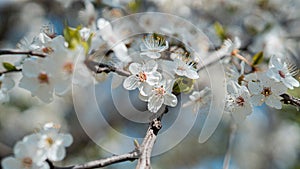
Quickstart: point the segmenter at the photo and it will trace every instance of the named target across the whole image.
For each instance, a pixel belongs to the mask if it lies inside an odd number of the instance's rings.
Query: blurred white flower
[[[290,71],[286,62],[283,62],[280,58],[276,56],[272,56],[270,62],[269,69],[267,73],[268,76],[273,79],[277,82],[281,82],[287,87],[290,89],[294,89],[294,87],[299,87],[299,81],[296,80],[293,76],[293,72],[290,72]]]
[[[9,101],[8,91],[12,89],[13,88],[15,83],[14,82],[10,77],[8,77],[4,74],[0,76],[0,103],[1,103]]]
[[[193,106],[193,111],[196,112],[203,106],[207,104],[208,104],[209,100],[210,102],[211,96],[211,89],[207,87],[206,86],[203,90],[199,91],[193,91],[193,92],[189,97],[190,101],[188,101],[181,106],[184,107]]]
[[[164,80],[160,82],[152,87],[151,93],[149,94],[147,98],[143,98],[142,100],[147,100],[148,102],[148,110],[151,112],[155,113],[159,110],[163,103],[164,104],[173,107],[175,107],[177,104],[177,99],[175,95],[171,93],[172,87],[173,86],[171,82],[167,82]]]
[[[239,38],[237,37],[235,37],[233,41],[230,39],[226,39],[223,43],[222,47],[216,52],[220,53],[218,54],[223,56],[226,55],[232,55],[237,52],[238,52],[240,47],[241,47],[241,42]]]
[[[160,57],[161,56],[160,52],[162,52],[169,48],[169,46],[168,41],[165,41],[165,39],[159,36],[154,36],[152,33],[151,35],[147,35],[143,40],[144,43],[140,45],[140,47],[142,52],[141,53],[142,56],[145,55],[153,59],[156,59]]]
[[[102,18],[101,18],[97,20],[97,28],[99,29],[98,33],[101,35],[102,39],[108,43],[109,47],[111,47],[115,54],[118,59],[123,62],[127,63],[131,61],[132,60],[130,56],[128,54],[128,50],[124,42],[121,41],[118,37],[117,33],[113,31],[112,25],[106,20]]]
[[[40,131],[41,138],[39,142],[38,143],[38,147],[46,151],[46,155],[49,160],[54,161],[59,161],[63,159],[65,157],[66,153],[65,147],[67,147],[71,145],[73,141],[73,139],[71,135],[69,134],[65,134],[59,133],[60,126],[56,124],[52,123],[46,123],[43,128],[44,129]]]
[[[152,86],[159,82],[161,79],[162,78],[161,75],[157,70],[158,65],[157,64],[154,60],[150,60],[144,64],[134,63],[130,64],[129,69],[129,70],[132,74],[131,76],[127,77],[124,81],[123,85],[125,89],[129,90],[133,90],[137,88],[139,88],[141,94],[145,96],[149,93],[150,86]]]
[[[235,81],[229,81],[227,85],[227,92],[226,107],[226,111],[230,113],[232,116],[235,122],[238,124],[245,120],[247,118],[245,117],[249,115],[252,113],[253,109],[250,98],[250,94],[248,90],[245,86],[241,86]]]
[[[78,48],[75,50],[70,50],[63,46],[61,46],[56,48],[54,52],[49,55],[45,60],[45,64],[54,66],[55,68],[52,73],[55,78],[55,83],[54,85],[55,93],[59,95],[63,95],[69,91],[71,87],[72,79],[75,67],[75,62],[77,58],[77,56],[84,55],[84,51],[83,48]],[[84,64],[80,62],[76,65]]]
[[[228,72],[226,72],[227,77],[231,80],[238,82],[239,85],[245,84],[245,76],[244,72],[245,68],[245,63],[243,60],[240,65],[241,69],[239,72],[237,68],[235,65],[233,65],[230,67]]]
[[[287,88],[283,83],[274,81],[274,80],[269,78],[264,74],[259,74],[257,78],[258,78],[257,81],[250,81],[248,84],[248,88],[252,96],[251,97],[251,101],[255,106],[259,106],[263,104],[264,102],[269,106],[277,109],[281,109],[282,105],[280,101],[281,99],[280,95],[286,92]]]
[[[18,142],[14,147],[14,153],[15,157],[7,157],[2,160],[2,167],[5,169],[49,169],[49,165],[45,162],[46,158],[45,154],[44,156],[44,151],[38,148],[37,143],[38,145],[39,136],[36,134],[31,134],[33,135],[26,136],[23,140]]]
[[[54,78],[52,72],[54,71],[50,69],[56,69],[55,65],[47,64],[46,65],[45,60],[41,59],[38,59],[34,60],[30,59],[25,61],[24,62],[22,72],[23,76],[19,84],[20,87],[28,90],[31,91],[31,92],[33,96],[37,96],[39,98],[43,101],[47,103],[51,102],[53,99],[53,93],[55,82],[55,76]]]
[[[80,13],[78,15],[80,20],[84,25],[89,27],[95,25],[95,21],[97,17],[97,14],[93,4],[90,1],[86,0],[84,1],[85,9],[78,12]]]
[[[196,70],[193,66],[193,65],[192,61],[191,63],[187,63],[183,61],[180,59],[175,58],[173,63],[175,67],[175,69],[174,69],[176,74],[180,76],[184,76],[189,78],[192,79],[198,79],[199,77],[199,76]]]

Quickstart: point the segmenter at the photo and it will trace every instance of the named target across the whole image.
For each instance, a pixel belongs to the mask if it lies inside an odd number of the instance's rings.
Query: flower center
[[[33,163],[32,159],[28,157],[26,157],[22,159],[22,166],[27,169],[27,168],[31,168]]]
[[[43,52],[49,54],[55,51],[50,47],[44,47],[42,50]]]
[[[178,65],[177,70],[183,71],[187,70],[182,66],[179,66]]]
[[[43,72],[39,74],[38,79],[41,84],[44,83],[50,84],[49,83],[49,79],[47,74]]]
[[[53,146],[54,141],[51,137],[47,137],[45,141],[46,141],[47,145],[50,147],[52,144]]]
[[[163,87],[163,86],[155,88],[154,87],[154,91],[156,92],[156,96],[157,95],[163,96],[166,92],[164,88]]]
[[[72,62],[68,62],[63,65],[63,70],[69,74],[72,74],[74,69],[74,66]]]
[[[145,82],[147,80],[147,76],[145,72],[139,72],[138,77],[140,81],[141,82]]]
[[[237,97],[235,101],[236,101],[236,103],[240,106],[244,106],[245,100],[242,96],[238,96],[240,97]]]
[[[279,70],[278,72],[280,76],[280,77],[285,78],[286,76],[283,71]]]
[[[260,93],[262,94],[266,97],[270,96],[272,93],[271,88],[269,87],[264,87],[263,91]]]

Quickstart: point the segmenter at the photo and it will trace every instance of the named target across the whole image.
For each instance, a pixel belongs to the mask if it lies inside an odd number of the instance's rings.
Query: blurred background
[[[0,0],[0,49],[15,49],[17,44],[25,37],[30,40],[39,32],[42,26],[49,23],[53,25],[57,34],[62,34],[65,22],[74,27],[88,24],[79,11],[90,11],[91,15],[111,21],[133,13],[146,12],[161,12],[173,14],[184,18],[204,32],[211,42],[210,48],[218,48],[222,43],[216,28],[216,23],[220,24],[226,32],[227,37],[240,37],[242,44],[241,50],[250,56],[262,50],[267,61],[269,56],[279,53],[285,53],[293,63],[300,67],[300,10],[300,0],[294,0],[189,0],[110,0],[90,0],[95,9],[88,10],[86,1],[78,0]],[[45,104],[32,97],[30,93],[20,88],[16,85],[10,93],[10,101],[0,105],[0,159],[12,154],[13,147],[16,142],[26,135],[36,131],[46,122],[52,121],[61,124],[63,132],[68,132],[73,135],[74,143],[67,149],[68,153],[64,161],[56,163],[63,166],[81,163],[113,155],[96,144],[98,139],[112,145],[120,151],[125,153],[129,149],[133,149],[133,139],[132,145],[118,142],[118,138],[109,128],[99,128],[102,124],[94,125],[92,110],[86,108],[86,119],[91,121],[91,127],[97,136],[96,140],[90,138],[82,128],[75,112],[71,92],[62,98],[58,97],[50,104]],[[300,169],[300,112],[294,107],[286,106],[280,111],[263,106],[257,108],[238,129],[233,144],[230,169]],[[198,139],[206,114],[205,108],[197,115],[187,108],[179,124],[183,128],[173,135],[184,131],[191,121],[195,121],[187,135],[175,146],[170,150],[152,158],[152,165],[154,169],[217,169],[221,168],[228,145],[230,134],[230,116],[225,114],[215,133],[205,144],[199,144]],[[111,88],[112,78],[110,75],[107,80],[96,85],[95,90],[99,105],[106,105],[101,107],[101,112],[107,121],[114,130],[134,138],[143,138],[149,124],[132,122],[120,115],[118,109],[113,103],[115,94],[121,98],[128,95],[121,86],[114,89]],[[168,130],[178,117],[179,107],[173,109],[164,117],[162,133]],[[131,92],[129,96],[133,105],[136,109],[145,110],[146,103],[134,99],[138,92]],[[132,162],[126,162],[106,167],[112,169],[135,168],[136,161]],[[14,60],[16,56],[0,56],[0,62]],[[300,97],[300,90],[296,89],[290,92],[293,96]],[[21,78],[19,74],[12,75],[16,82]],[[146,20],[142,20],[146,23],[152,25]],[[149,21],[156,20],[151,17]],[[180,99],[186,99],[186,95]]]

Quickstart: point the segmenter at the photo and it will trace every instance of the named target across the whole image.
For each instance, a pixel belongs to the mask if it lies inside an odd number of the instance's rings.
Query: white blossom
[[[227,77],[231,80],[238,82],[239,85],[244,85],[245,83],[245,76],[244,72],[245,68],[245,63],[243,60],[240,65],[241,69],[242,70],[238,71],[237,67],[233,65],[230,67],[228,72],[226,72]]]
[[[251,94],[251,101],[255,106],[259,106],[263,104],[264,102],[269,106],[277,109],[281,109],[282,105],[280,101],[281,99],[280,95],[286,92],[287,88],[283,83],[274,81],[274,80],[269,78],[264,74],[259,74],[257,80],[255,81],[251,81],[248,83],[248,87]]]
[[[43,59],[39,59],[33,60],[34,59],[30,59],[25,61],[24,62],[22,72],[23,76],[19,84],[20,87],[28,90],[31,91],[31,92],[33,96],[37,96],[39,98],[43,101],[47,103],[51,102],[53,99],[53,94],[55,82],[55,78],[52,73],[55,68],[55,65],[47,65]]]
[[[128,50],[124,42],[123,42],[119,39],[117,34],[113,29],[111,24],[106,20],[102,18],[101,18],[97,20],[97,27],[99,30],[98,32],[101,36],[103,40],[107,42],[114,52],[117,58],[121,61],[127,63],[133,60],[131,58],[128,54]]]
[[[180,76],[184,76],[191,79],[198,79],[199,77],[199,76],[195,68],[194,68],[192,63],[187,63],[181,60],[176,58],[175,60],[174,58],[174,70],[176,74]]]
[[[66,153],[65,147],[67,147],[71,145],[73,141],[73,139],[71,135],[69,134],[65,134],[59,133],[60,126],[56,124],[52,123],[46,123],[43,128],[44,129],[40,131],[41,138],[38,144],[39,148],[45,150],[47,158],[52,161],[59,161],[63,159],[65,157]]]
[[[175,95],[171,93],[172,89],[172,84],[174,83],[168,82],[165,80],[164,80],[155,85],[151,88],[151,93],[149,93],[148,97],[142,97],[143,99],[148,101],[148,110],[151,112],[155,113],[160,109],[163,104],[173,107],[175,107],[177,104],[177,99]]]
[[[279,57],[275,56],[272,56],[270,60],[270,67],[267,73],[267,75],[273,79],[277,82],[281,82],[287,87],[290,89],[294,89],[294,87],[299,87],[299,81],[296,80],[293,76],[288,67],[287,63],[282,61]]]
[[[45,162],[46,158],[46,157],[43,150],[39,149],[37,145],[39,140],[39,136],[36,134],[31,134],[33,135],[25,136],[23,140],[18,142],[14,147],[14,156],[16,157],[8,157],[2,160],[2,165],[3,169],[49,169],[49,165]]]
[[[85,9],[80,11],[78,15],[80,20],[83,24],[87,26],[91,26],[94,25],[95,21],[97,17],[97,13],[95,9],[93,4],[90,1],[86,0],[84,1],[85,7]]]
[[[239,38],[237,37],[235,37],[233,41],[230,39],[226,39],[223,43],[222,48],[217,51],[220,55],[224,56],[225,55],[231,55],[238,51],[241,46],[241,42]]]
[[[210,102],[211,96],[211,89],[207,87],[206,86],[203,90],[199,91],[193,91],[193,92],[189,97],[190,100],[183,104],[182,107],[194,106],[193,107],[193,111],[196,112],[203,106],[207,104],[208,104],[209,100]]]
[[[226,111],[228,111],[232,116],[235,122],[239,124],[240,123],[246,119],[246,116],[250,115],[252,113],[253,109],[251,102],[249,90],[244,86],[240,86],[236,81],[229,81],[227,87],[227,92],[226,107]]]
[[[129,69],[129,71],[133,74],[124,80],[123,87],[128,90],[133,90],[137,88],[139,88],[142,95],[147,95],[148,92],[149,94],[149,91],[144,91],[147,90],[152,86],[159,82],[161,78],[161,76],[159,72],[157,72],[157,67],[158,67],[157,63],[153,60],[150,60],[144,64],[134,63],[130,64]]]
[[[144,55],[149,57],[153,59],[156,59],[160,57],[161,55],[160,53],[164,51],[169,48],[169,46],[168,41],[165,41],[165,39],[158,36],[155,37],[152,33],[151,35],[146,36],[143,40],[144,43],[140,45],[141,51],[142,51],[141,54],[143,57]]]

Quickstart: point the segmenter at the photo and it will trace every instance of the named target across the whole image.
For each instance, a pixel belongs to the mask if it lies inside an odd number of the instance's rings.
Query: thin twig
[[[137,150],[132,151],[132,152],[120,155],[116,155],[108,158],[102,159],[97,160],[88,162],[84,164],[82,164],[66,167],[58,167],[53,165],[52,163],[48,161],[49,165],[51,169],[88,169],[99,168],[103,167],[117,163],[128,161],[133,161],[139,158],[139,151]]]
[[[296,97],[290,96],[291,95],[284,93],[286,94],[279,95],[284,99],[280,100],[285,104],[292,105],[296,107],[298,110],[300,107],[300,99],[298,98],[294,98]]]
[[[47,56],[47,55],[41,53],[37,53],[33,51],[27,51],[11,50],[0,50],[0,55],[17,55],[21,54],[34,56],[41,57],[43,58]]]
[[[91,60],[86,60],[85,63],[88,68],[92,71],[96,73],[103,73],[103,72],[105,73],[114,72],[122,76],[127,76],[127,77],[131,75],[130,72],[124,70],[113,66],[111,65],[106,64],[102,63],[98,63]]]
[[[0,72],[0,76],[4,74],[15,72],[21,72],[23,70],[21,69],[15,69],[13,70],[8,70]]]

